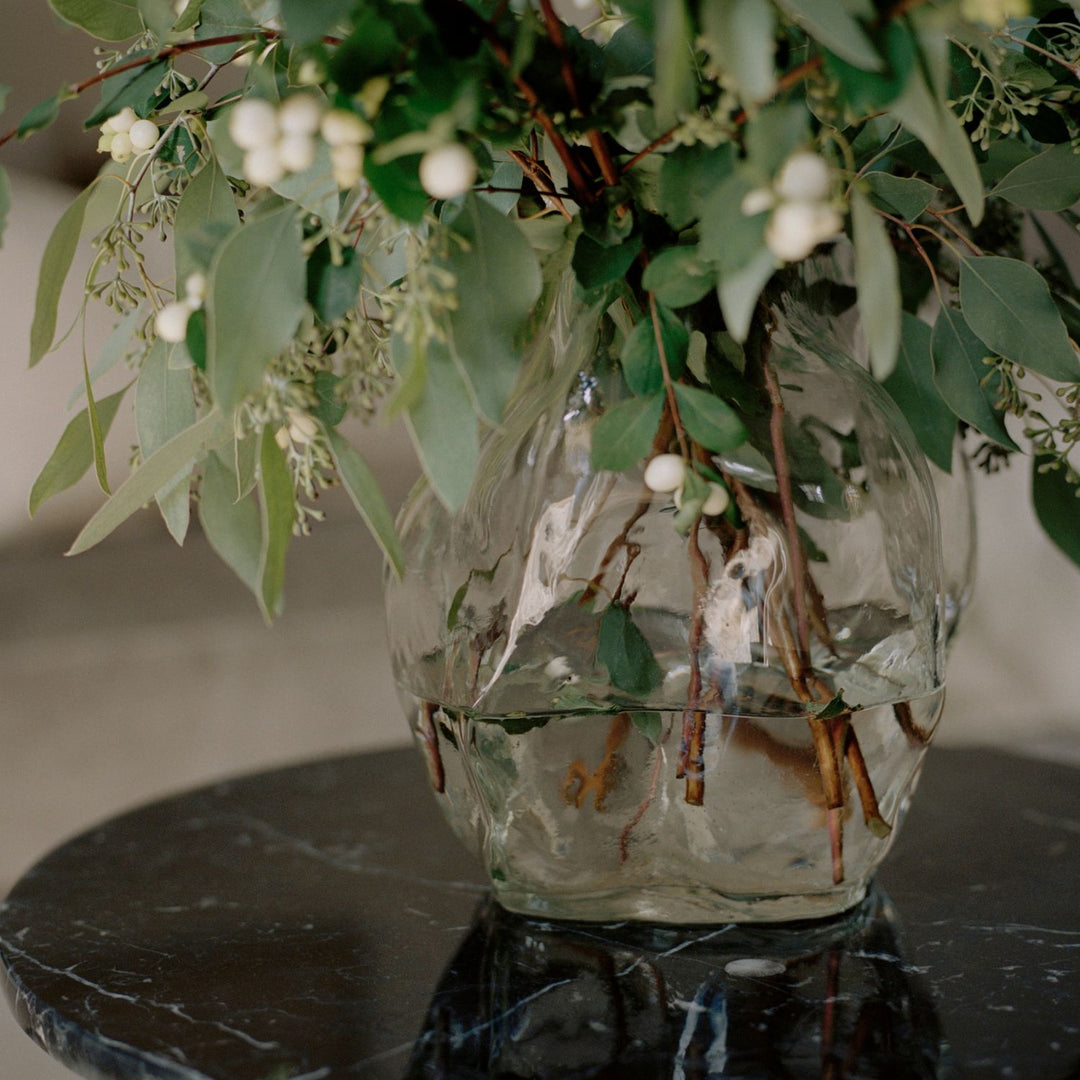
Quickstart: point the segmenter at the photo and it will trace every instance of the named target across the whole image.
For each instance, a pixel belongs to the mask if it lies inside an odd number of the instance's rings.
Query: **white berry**
[[[678,454],[661,454],[652,458],[647,465],[644,472],[644,483],[650,490],[660,493],[674,492],[682,486],[686,473],[686,464]]]
[[[269,186],[281,180],[285,174],[285,168],[280,159],[276,145],[271,144],[250,149],[246,152],[243,159],[243,170],[245,178],[254,186]]]
[[[821,203],[784,202],[774,210],[765,228],[765,240],[768,247],[777,257],[786,262],[794,262],[806,257],[820,243],[835,236],[842,228],[843,222],[839,213],[829,205]]]
[[[709,493],[702,506],[702,513],[707,516],[717,516],[724,513],[730,503],[730,496],[725,486],[715,482],[709,482]]]
[[[277,140],[278,132],[277,111],[269,102],[256,98],[248,98],[238,103],[230,112],[228,130],[233,142],[241,149],[250,151],[270,146]]]
[[[832,173],[826,161],[818,155],[807,151],[800,151],[790,156],[784,164],[775,180],[775,191],[782,200],[809,202],[818,202],[828,199],[832,189]]]
[[[428,151],[423,155],[419,167],[419,175],[422,187],[431,197],[439,199],[449,199],[465,193],[474,183],[477,173],[477,164],[471,153],[461,143],[452,143]]]
[[[127,106],[108,120],[102,128],[108,127],[112,134],[129,132],[134,123],[138,120],[137,115],[132,107]]]
[[[290,133],[284,135],[277,144],[277,154],[282,165],[290,172],[300,172],[305,170],[313,164],[315,159],[315,141],[310,135],[301,133]]]
[[[109,150],[112,159],[118,163],[123,163],[130,159],[133,153],[133,149],[129,135],[125,132],[120,132],[113,135],[110,143]]]
[[[195,271],[186,278],[184,287],[186,299],[189,305],[193,307],[201,306],[208,293],[208,280],[203,272]]]
[[[301,62],[297,75],[297,82],[304,85],[315,85],[321,82],[325,74],[324,68],[318,61],[311,58],[307,58]]]
[[[744,197],[741,204],[741,211],[744,216],[752,216],[773,208],[776,202],[775,194],[769,187],[751,189]]]
[[[319,101],[314,95],[305,92],[292,95],[283,102],[278,113],[278,123],[283,135],[313,135],[318,131],[323,110]]]
[[[361,180],[363,159],[363,153],[359,145],[343,145],[333,146],[330,151],[333,177],[338,187],[344,190],[352,187]]]
[[[324,114],[320,123],[320,131],[325,142],[332,147],[349,146],[357,146],[369,140],[372,134],[372,129],[357,113],[341,109],[335,109]]]
[[[135,152],[144,152],[152,149],[159,139],[159,127],[151,121],[146,119],[141,119],[134,122],[127,133]]]
[[[177,343],[185,340],[188,321],[191,313],[191,308],[184,301],[171,301],[158,311],[155,317],[155,330],[159,338],[168,343]]]
[[[304,445],[311,442],[318,433],[318,425],[312,417],[302,411],[292,408],[287,408],[286,412],[289,420],[288,431],[292,441],[300,445]]]

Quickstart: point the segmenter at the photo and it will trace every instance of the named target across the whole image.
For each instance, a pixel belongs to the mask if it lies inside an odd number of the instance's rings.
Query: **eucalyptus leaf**
[[[663,371],[655,327],[652,319],[647,313],[636,325],[625,341],[620,357],[620,363],[628,386],[636,396],[651,396],[664,385]],[[664,350],[664,357],[671,380],[678,380],[684,369],[688,349],[689,335],[681,320],[661,305],[657,305],[657,318],[660,328],[660,337]]]
[[[262,541],[259,507],[253,494],[249,493],[241,499],[237,495],[238,477],[216,453],[208,456],[203,471],[198,506],[199,520],[205,535],[212,548],[237,576],[254,594],[258,595],[259,569]]]
[[[1055,211],[1067,209],[1080,200],[1080,156],[1068,141],[1049,148],[1019,164],[1003,177],[990,193],[1029,209]]]
[[[71,556],[86,551],[104,539],[130,516],[150,500],[191,461],[199,458],[209,450],[225,444],[232,435],[231,421],[216,408],[192,426],[173,438],[134,471],[83,528],[67,553]]]
[[[996,407],[996,396],[985,384],[989,369],[984,361],[989,350],[970,328],[959,310],[942,305],[936,320],[931,339],[935,383],[942,397],[954,413],[1000,445],[1012,450],[1019,449],[1005,428],[1001,412]]]
[[[362,261],[351,248],[343,248],[339,254],[340,262],[335,264],[329,243],[325,242],[317,247],[307,262],[307,299],[321,320],[327,324],[339,319],[358,303],[363,271]]]
[[[733,270],[721,268],[717,294],[728,330],[734,340],[740,344],[746,341],[754,312],[763,289],[777,269],[777,260],[771,251],[762,243],[744,264]]]
[[[493,423],[498,422],[517,376],[520,357],[519,344],[529,317],[540,295],[542,282],[538,260],[527,240],[512,222],[471,194],[451,227],[463,243],[456,245],[447,264],[456,277],[457,307],[450,315],[452,350],[483,416]]]
[[[395,529],[393,516],[386,504],[375,478],[361,456],[349,442],[336,431],[328,430],[327,436],[343,486],[398,577],[403,573],[403,551]]]
[[[924,211],[939,191],[934,185],[915,177],[902,177],[879,171],[872,171],[865,176],[865,181],[870,191],[870,199],[875,206],[908,222],[915,221]]]
[[[293,208],[286,208],[236,228],[220,248],[211,267],[207,310],[207,371],[216,401],[226,410],[231,410],[258,387],[269,364],[290,342],[305,307],[305,261],[301,246],[300,224]]]
[[[89,129],[100,125],[126,107],[130,107],[141,117],[147,117],[156,101],[156,92],[168,71],[167,61],[157,61],[106,80],[102,87],[102,104],[84,120],[84,128]]]
[[[1071,344],[1063,322],[1043,277],[1032,267],[1016,259],[994,256],[967,257],[961,261],[960,296],[965,318],[976,335],[995,352],[1031,370],[1063,382],[1080,381],[1080,358]]]
[[[612,684],[619,689],[636,697],[645,697],[662,682],[663,674],[645,637],[634,622],[628,608],[612,603],[601,616],[596,657],[598,662],[607,668]]]
[[[30,367],[34,366],[51,350],[55,333],[59,299],[77,248],[88,203],[95,187],[91,184],[83,190],[64,212],[54,229],[47,243],[40,268],[33,319],[30,331]]]
[[[337,217],[340,200],[338,188],[334,178],[329,146],[321,139],[316,142],[315,158],[307,169],[289,174],[271,185],[273,190],[313,214],[327,224],[332,224]]]
[[[878,71],[884,66],[883,61],[863,27],[846,9],[844,5],[833,0],[778,0],[778,6],[791,20],[799,25],[811,36],[847,62],[865,71]]]
[[[902,317],[900,348],[896,366],[883,385],[905,416],[926,456],[945,472],[951,472],[954,442],[957,426],[956,416],[942,397],[934,381],[934,370],[931,346],[932,328],[910,312],[903,312]]]
[[[733,450],[745,441],[747,433],[742,421],[731,406],[707,391],[677,383],[675,391],[681,420],[691,438],[705,448],[716,453],[723,453]]]
[[[231,229],[237,225],[238,217],[235,200],[228,180],[216,157],[211,155],[202,168],[185,187],[177,206],[174,221],[174,254],[176,278],[179,288],[191,273],[205,269],[205,265],[193,256],[193,248],[198,245],[189,242],[203,236],[208,229]]]
[[[705,203],[717,183],[732,172],[734,156],[732,145],[727,142],[718,147],[709,147],[702,143],[694,143],[688,146],[679,146],[663,159],[659,178],[660,210],[673,228],[682,229],[704,216]]]
[[[710,49],[715,51],[734,80],[741,97],[752,103],[762,102],[772,96],[776,87],[775,52],[776,13],[769,0],[707,0],[701,5],[700,16],[703,34]]]
[[[260,457],[258,490],[262,541],[258,573],[258,599],[265,618],[270,621],[282,612],[285,562],[296,516],[295,495],[292,478],[284,453],[277,443],[272,429],[268,426],[263,428],[260,444]]]
[[[44,501],[79,482],[95,462],[94,443],[88,408],[84,408],[67,425],[56,447],[32,486],[29,498],[29,512],[32,517]],[[96,409],[102,437],[107,435],[120,404],[127,391],[125,388],[97,401]]]
[[[479,445],[475,412],[470,394],[458,369],[444,345],[435,341],[413,347],[396,335],[392,342],[391,358],[399,377],[407,381],[416,365],[423,364],[425,377],[407,409],[405,419],[423,470],[440,500],[452,512],[461,508],[470,490],[478,459]]]
[[[122,41],[141,33],[143,26],[137,0],[49,0],[49,6],[63,20],[80,28],[95,37],[105,41]]]
[[[642,287],[654,293],[660,303],[671,308],[681,308],[698,302],[708,294],[715,284],[713,276],[709,269],[701,260],[695,247],[680,246],[668,248],[658,253],[649,264],[642,277]]]
[[[58,119],[61,100],[61,94],[55,94],[30,108],[19,122],[16,131],[17,138],[21,140],[36,132],[43,130],[48,127]]]
[[[983,217],[984,201],[982,182],[969,136],[946,102],[935,98],[922,74],[916,70],[912,75],[903,94],[889,106],[890,112],[911,132],[916,136],[939,163],[965,205],[969,219],[977,225]]]
[[[855,277],[861,323],[867,339],[871,372],[881,381],[888,376],[895,366],[901,327],[901,293],[897,260],[884,221],[861,192],[853,188],[851,195],[851,208],[855,255]]]
[[[281,0],[281,15],[284,21],[286,38],[290,41],[303,45],[318,41],[346,19],[356,5],[354,0],[322,0],[318,3],[314,3],[310,0]]]
[[[685,0],[654,0],[653,33],[655,52],[655,71],[653,95],[657,124],[666,129],[694,110],[697,97],[697,82],[693,64],[692,27]]]
[[[661,391],[650,397],[636,397],[609,408],[596,419],[591,432],[591,461],[593,469],[620,472],[632,467],[649,454],[659,426],[665,394]]]
[[[1032,479],[1032,500],[1037,517],[1048,537],[1075,563],[1080,567],[1080,486],[1069,483],[1063,467],[1050,468],[1051,459],[1044,455],[1034,457]]]
[[[149,458],[176,435],[193,425],[197,418],[191,379],[186,371],[169,367],[169,351],[164,342],[157,341],[144,360],[136,384],[135,409],[136,430],[143,459]],[[156,494],[156,500],[171,534],[178,543],[182,543],[187,530],[190,512],[189,485],[190,463],[185,463],[177,475]]]

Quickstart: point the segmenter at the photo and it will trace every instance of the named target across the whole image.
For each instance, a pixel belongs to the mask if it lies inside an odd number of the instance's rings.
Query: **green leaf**
[[[33,320],[30,332],[30,367],[36,365],[51,349],[55,332],[59,299],[76,251],[88,202],[94,189],[94,185],[88,185],[64,212],[54,229],[46,246],[39,273]]]
[[[825,53],[825,69],[828,75],[839,82],[851,114],[858,116],[868,116],[882,110],[902,92],[918,58],[916,39],[904,20],[893,19],[879,32],[878,39],[887,63],[882,71],[871,72],[860,69],[831,52]]]
[[[747,158],[755,173],[754,179],[759,182],[770,181],[790,155],[805,144],[808,138],[808,115],[805,106],[782,103],[773,103],[763,108],[747,126],[745,137]]]
[[[232,422],[216,408],[194,425],[172,439],[135,470],[90,520],[77,537],[67,554],[74,555],[92,548],[151,499],[191,461],[197,459],[208,451],[225,444],[232,435]]]
[[[740,417],[727,403],[705,390],[677,383],[674,388],[681,420],[687,432],[693,440],[710,451],[722,453],[732,450],[745,441],[747,433]]]
[[[704,216],[704,207],[708,198],[721,180],[730,175],[733,167],[734,153],[730,142],[714,148],[701,143],[694,143],[688,146],[680,146],[664,157],[660,172],[660,211],[674,229],[681,230]]]
[[[659,743],[662,733],[662,722],[660,714],[654,711],[635,712],[630,713],[631,721],[636,729],[646,738],[655,743]]]
[[[318,3],[313,3],[309,0],[281,0],[281,15],[284,21],[286,38],[290,41],[300,44],[307,44],[317,42],[346,19],[355,6],[355,0],[322,0]]]
[[[258,387],[272,359],[289,344],[305,307],[305,262],[301,244],[300,224],[293,208],[288,207],[236,228],[218,251],[211,268],[207,312],[207,369],[215,400],[226,410],[231,410]]]
[[[238,497],[238,477],[215,453],[208,456],[203,472],[198,505],[199,519],[208,542],[222,560],[255,595],[259,595],[259,568],[262,545],[262,537],[259,509],[254,495],[249,493],[243,498]]]
[[[908,222],[912,222],[920,216],[939,191],[934,185],[914,177],[899,177],[882,171],[874,171],[867,174],[864,179],[870,190],[870,199],[873,205]]]
[[[87,400],[87,413],[90,425],[91,439],[95,470],[100,489],[107,495],[111,493],[107,476],[107,467],[104,446],[104,433],[98,414],[96,403],[93,394],[88,366],[84,354],[83,361],[84,389]]]
[[[969,136],[947,104],[933,96],[922,74],[916,70],[909,80],[904,93],[890,107],[891,113],[911,132],[919,139],[939,163],[965,205],[969,218],[973,224],[978,224],[983,217],[984,201],[982,182]]]
[[[200,171],[187,184],[177,206],[174,222],[174,249],[176,280],[180,291],[184,281],[193,272],[206,269],[206,265],[195,257],[193,240],[203,238],[208,228],[233,229],[238,221],[238,213],[230,184],[216,157],[211,156]]]
[[[582,289],[593,290],[622,279],[633,264],[641,248],[641,235],[635,235],[620,244],[604,246],[583,232],[577,238],[572,259],[572,267]]]
[[[10,210],[11,203],[10,194],[10,185],[8,175],[6,169],[0,168],[0,246],[2,246],[3,236],[6,227],[8,214]]]
[[[746,341],[753,314],[762,290],[777,269],[777,259],[763,243],[744,264],[735,270],[721,269],[717,295],[729,332],[734,340],[740,344]]]
[[[803,28],[808,34],[844,60],[862,70],[872,72],[881,70],[884,65],[882,59],[863,27],[841,4],[831,0],[778,0],[778,5],[789,18]]]
[[[654,324],[647,313],[635,326],[625,341],[620,357],[620,363],[628,386],[636,396],[650,396],[664,385],[663,373]],[[657,312],[666,363],[672,380],[678,379],[684,370],[689,340],[688,332],[680,319],[667,309],[657,304]]]
[[[880,380],[886,378],[895,366],[901,327],[901,292],[897,260],[884,221],[861,192],[853,188],[851,195],[851,205],[855,258],[855,274],[860,320],[867,338],[871,372]]]
[[[419,164],[422,154],[404,155],[380,164],[373,153],[368,153],[364,160],[364,175],[375,192],[384,203],[390,212],[403,221],[413,223],[419,223],[427,210],[430,198],[420,182],[419,173]]]
[[[169,348],[159,340],[151,349],[144,361],[136,385],[135,410],[136,429],[143,458],[148,459],[171,439],[194,424],[197,418],[191,379],[187,371],[169,367]],[[156,493],[156,500],[170,533],[178,543],[182,543],[187,531],[190,515],[189,480],[191,461],[180,469],[175,477]]]
[[[961,261],[960,296],[965,317],[972,330],[991,350],[1031,370],[1063,382],[1080,381],[1080,359],[1070,342],[1063,322],[1044,279],[1034,268],[1018,260],[994,256],[967,257]]]
[[[653,397],[633,398],[605,410],[594,423],[591,436],[591,463],[594,470],[621,472],[635,465],[649,453],[658,428],[663,407],[664,395],[659,391]]]
[[[934,368],[934,381],[942,397],[955,414],[1007,449],[1019,449],[1005,428],[1001,412],[995,407],[996,395],[982,383],[990,371],[984,362],[989,350],[970,328],[959,310],[944,305],[940,310],[932,332],[931,345]]]
[[[317,140],[314,160],[308,168],[299,172],[290,173],[270,186],[273,190],[318,217],[326,224],[333,224],[338,214],[340,199],[338,188],[334,179],[329,147],[323,140]]]
[[[1063,467],[1049,468],[1052,459],[1045,455],[1035,456],[1033,464],[1032,485],[1032,500],[1039,521],[1049,538],[1076,564],[1080,566],[1080,487],[1069,483]]]
[[[638,697],[644,697],[661,683],[663,674],[646,639],[634,622],[628,610],[617,604],[611,604],[601,616],[596,660],[607,668],[612,684],[619,689]]]
[[[467,381],[480,411],[491,423],[497,423],[516,380],[519,364],[519,341],[540,294],[542,281],[539,263],[526,237],[511,221],[471,194],[452,226],[454,233],[466,243],[455,245],[448,264],[456,279],[457,308],[450,315],[452,353]]]
[[[654,293],[660,303],[671,308],[680,308],[696,303],[710,292],[714,284],[714,276],[702,262],[695,247],[681,246],[665,249],[654,257],[643,274],[642,284],[645,289]]]
[[[951,472],[954,440],[957,426],[956,416],[943,399],[935,383],[931,347],[932,330],[930,326],[914,315],[904,311],[902,318],[901,339],[897,365],[882,385],[903,412],[926,456],[945,472]]]
[[[417,364],[424,364],[425,378],[422,386],[413,390],[415,397],[407,407],[406,422],[424,472],[442,503],[452,512],[462,507],[470,490],[478,458],[478,440],[476,416],[470,394],[456,365],[443,344],[431,340],[413,351],[398,335],[392,341],[391,358],[399,377],[406,382]]]
[[[32,517],[43,502],[78,482],[94,463],[94,446],[88,409],[84,408],[68,424],[51,456],[34,483],[29,498],[29,512]],[[120,403],[129,388],[125,388],[96,402],[97,416],[103,438],[108,433]]]
[[[262,540],[258,573],[259,588],[257,596],[265,618],[269,622],[282,611],[286,553],[291,539],[296,516],[294,488],[291,473],[283,452],[276,442],[273,430],[268,426],[263,428],[260,444],[260,461],[258,489]]]
[[[821,704],[815,703],[807,703],[806,710],[819,720],[829,720],[850,713],[854,707],[846,703],[843,696],[842,688],[827,702]]]
[[[345,438],[335,431],[329,430],[327,435],[344,488],[399,578],[403,572],[403,553],[395,527],[393,516],[386,504],[375,478],[361,456]]]
[[[137,7],[143,24],[159,43],[163,43],[170,32],[177,19],[176,11],[173,6],[172,0],[137,0]]]
[[[83,121],[85,130],[99,126],[126,107],[131,106],[137,114],[144,118],[149,115],[157,99],[156,92],[168,70],[168,62],[158,61],[119,75],[105,81],[102,87],[102,104]]]
[[[328,371],[320,370],[315,373],[314,384],[319,403],[310,411],[326,428],[336,428],[348,411],[348,405],[338,394],[337,389],[343,379]]]
[[[655,0],[653,14],[655,57],[655,71],[653,94],[657,123],[662,130],[668,128],[694,109],[697,99],[697,80],[693,63],[692,27],[685,0]]]
[[[773,95],[776,85],[775,60],[776,14],[768,0],[707,0],[701,7],[700,15],[703,33],[709,49],[717,55],[734,80],[741,99],[751,103],[763,102]]]
[[[352,248],[346,247],[340,251],[341,264],[334,264],[329,243],[325,242],[315,249],[307,263],[307,299],[321,320],[327,324],[339,319],[358,303],[360,286],[363,276],[363,263]]]
[[[105,41],[121,41],[140,33],[144,27],[139,13],[137,0],[49,0],[50,7],[61,19],[82,29],[91,35]]]
[[[1080,155],[1066,142],[1052,147],[1017,165],[993,188],[990,194],[1002,197],[1017,205],[1036,210],[1055,211],[1067,209],[1080,200]]]
[[[55,122],[59,115],[61,96],[59,93],[33,106],[23,117],[16,130],[17,138],[21,140],[36,132],[43,130]]]

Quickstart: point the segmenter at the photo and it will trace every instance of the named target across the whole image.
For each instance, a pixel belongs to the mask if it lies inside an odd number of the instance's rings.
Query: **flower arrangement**
[[[621,358],[631,384],[650,387],[594,431],[593,462],[618,471],[650,457],[661,397],[683,430],[674,388],[687,364],[679,310],[715,294],[733,353],[744,347],[762,291],[777,271],[825,246],[851,243],[857,304],[872,369],[906,413],[927,456],[948,470],[958,424],[972,433],[979,462],[991,471],[1026,439],[1033,451],[1035,508],[1049,535],[1077,561],[1079,470],[1070,458],[1080,437],[1080,291],[1062,250],[1080,221],[1080,19],[1073,8],[1044,0],[834,0],[676,0],[554,7],[553,3],[188,0],[49,0],[56,13],[100,40],[98,72],[33,109],[7,137],[24,138],[52,122],[67,97],[101,92],[87,127],[99,129],[103,168],[62,217],[44,253],[32,331],[32,364],[54,347],[58,297],[80,240],[95,247],[85,295],[113,309],[117,327],[98,366],[85,369],[85,408],[72,420],[32,491],[31,510],[94,467],[108,499],[71,548],[88,549],[134,510],[155,499],[176,540],[183,541],[194,493],[209,541],[254,591],[268,617],[279,608],[286,545],[320,516],[310,501],[325,484],[343,483],[394,565],[400,556],[390,516],[363,461],[338,430],[347,412],[405,416],[427,476],[447,506],[461,505],[476,457],[477,425],[497,425],[514,382],[523,338],[546,282],[569,265],[582,298],[600,305],[629,302],[643,330],[627,337]],[[101,447],[126,392],[97,398],[94,380],[118,361],[130,365],[139,439],[131,476],[112,492]],[[729,508],[728,491],[681,455],[663,454],[645,475],[654,490],[681,492],[680,527]],[[155,281],[145,267],[144,238],[156,233],[173,241],[175,279]],[[707,416],[738,440],[737,407],[690,376]],[[1036,233],[1036,258],[1024,256],[1024,230]]]
[[[431,687],[409,688],[436,789],[449,791],[441,747],[461,749],[477,716],[511,738],[572,718],[611,714],[598,769],[577,756],[556,793],[565,805],[606,807],[634,729],[656,756],[648,791],[609,846],[624,865],[647,819],[674,800],[656,797],[666,714],[683,716],[677,773],[688,805],[703,805],[707,714],[728,715],[722,674],[707,672],[709,606],[760,620],[756,662],[769,680],[764,697],[807,720],[813,747],[797,751],[750,725],[739,736],[826,809],[832,886],[842,886],[849,782],[864,812],[858,860],[872,870],[893,828],[881,807],[899,806],[941,708],[940,617],[915,564],[934,559],[933,514],[911,525],[910,629],[929,659],[905,696],[846,701],[839,671],[858,679],[859,651],[840,645],[809,563],[829,560],[799,523],[798,470],[810,468],[837,500],[823,516],[852,518],[867,485],[852,437],[813,416],[793,429],[784,400],[799,391],[770,356],[778,288],[829,262],[818,305],[857,319],[865,365],[906,417],[924,457],[949,472],[957,439],[988,473],[1029,446],[1035,510],[1049,537],[1080,564],[1080,285],[1071,266],[1080,214],[1080,14],[1052,0],[644,0],[559,5],[552,0],[49,0],[56,13],[100,39],[98,72],[34,108],[4,140],[45,128],[69,96],[101,92],[86,127],[98,130],[102,170],[62,216],[44,252],[31,335],[32,364],[56,345],[58,298],[81,240],[95,248],[84,293],[114,311],[115,328],[99,359],[83,366],[84,408],[72,419],[31,491],[31,511],[93,469],[107,498],[70,550],[85,551],[151,500],[181,543],[194,505],[211,546],[251,589],[268,619],[280,611],[287,546],[319,520],[318,491],[340,483],[399,573],[405,550],[373,476],[342,427],[348,414],[404,418],[433,493],[449,515],[466,505],[482,455],[524,393],[549,394],[522,366],[528,342],[570,288],[578,308],[594,313],[618,396],[589,406],[588,466],[594,476],[637,478],[636,508],[559,603],[590,650],[593,682],[581,682],[565,655],[508,663],[529,620],[507,625],[497,590],[484,613],[476,607],[504,559],[452,568],[463,580],[426,621],[445,635],[416,662],[446,661]],[[658,493],[693,579],[692,608],[659,653],[626,582],[640,550],[631,533]],[[483,716],[477,704],[503,672],[558,688],[542,709]],[[126,394],[133,394],[138,442],[130,475],[112,491],[102,445]],[[153,237],[171,242],[172,279],[157,280],[146,255]],[[127,388],[102,396],[96,380],[120,363],[132,369]],[[687,681],[677,711],[666,695],[673,676]],[[903,632],[880,631],[894,663]],[[890,763],[882,771],[863,751],[861,737]],[[415,613],[424,603],[406,589],[398,606]],[[500,761],[520,752],[490,738]],[[598,890],[586,855],[584,894]],[[837,903],[855,902],[861,873]],[[821,432],[840,449],[827,462]],[[908,749],[887,750],[899,730]]]

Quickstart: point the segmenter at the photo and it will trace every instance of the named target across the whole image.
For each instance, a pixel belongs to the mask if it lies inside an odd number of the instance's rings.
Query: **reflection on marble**
[[[465,857],[424,787],[421,762],[409,751],[342,757],[243,778],[169,798],[92,828],[37,863],[0,906],[0,981],[21,1026],[56,1058],[92,1080],[454,1080],[480,1076],[692,1080],[714,1077],[935,1077],[1080,1080],[1080,770],[989,752],[932,750],[905,829],[879,879],[899,915],[881,900],[844,920],[811,925],[682,929],[531,922],[487,908],[481,871]]]
[[[628,1078],[783,1077],[895,1076],[921,1080],[937,1077],[942,1051],[939,1019],[918,969],[905,962],[898,947],[895,910],[877,893],[844,919],[760,928],[730,925],[704,930],[649,929],[626,924],[543,923],[510,914],[489,903],[481,907],[473,927],[443,975],[410,1065],[409,1080],[496,1077],[529,1078],[608,1075]]]

